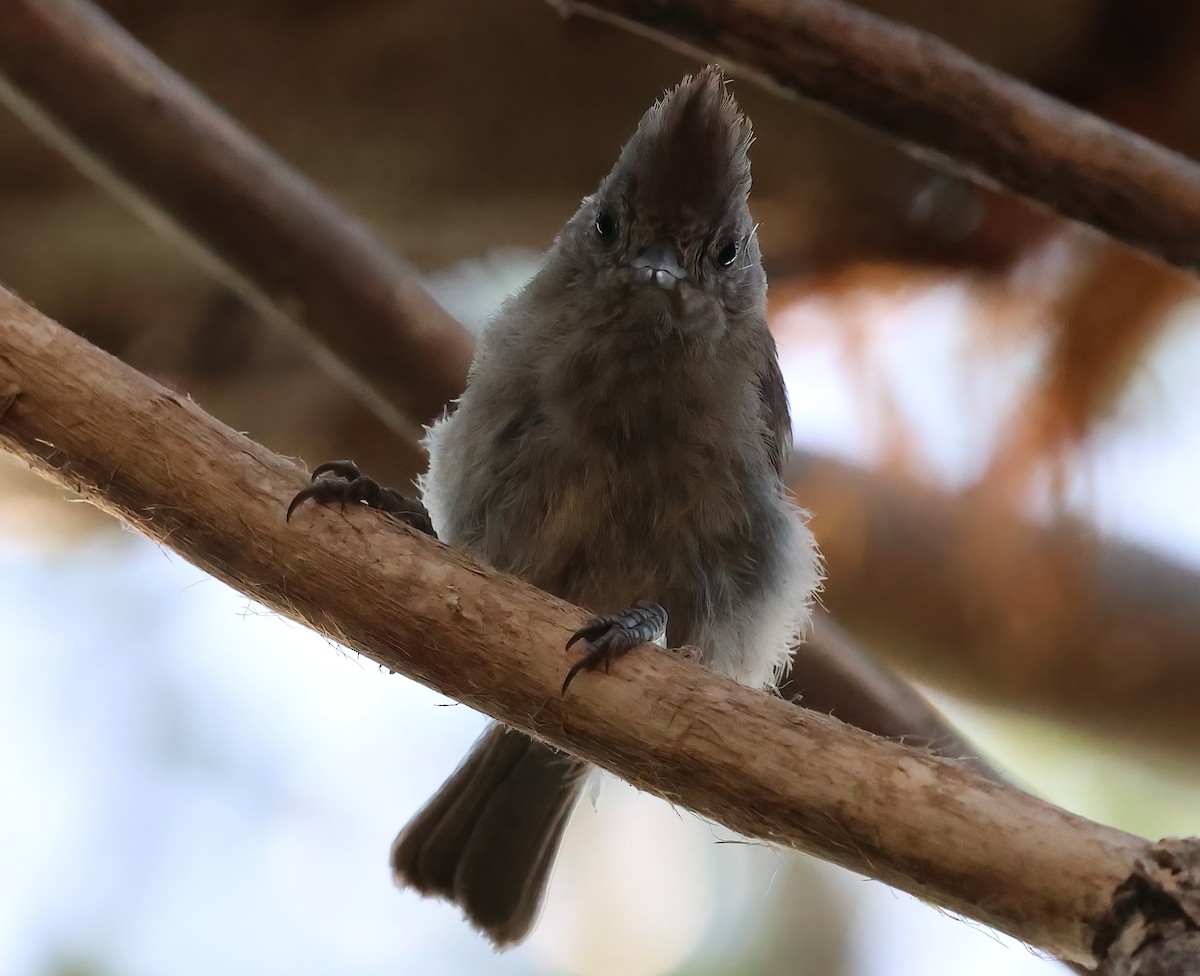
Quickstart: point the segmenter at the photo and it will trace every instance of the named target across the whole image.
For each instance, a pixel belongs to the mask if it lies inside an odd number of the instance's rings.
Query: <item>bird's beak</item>
[[[680,260],[676,247],[668,241],[658,241],[645,249],[632,263],[637,280],[641,283],[652,284],[668,290],[674,289],[680,281],[687,277]]]

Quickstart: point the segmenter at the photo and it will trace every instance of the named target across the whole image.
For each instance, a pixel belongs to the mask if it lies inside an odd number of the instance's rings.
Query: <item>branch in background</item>
[[[1041,527],[977,496],[956,496],[895,479],[889,481],[827,458],[800,455],[789,473],[789,484],[814,515],[812,524],[826,558],[828,581],[823,600],[838,621],[869,649],[931,682],[984,701],[1030,710],[1085,726],[1126,743],[1150,744],[1193,762],[1200,744],[1200,717],[1195,694],[1200,677],[1200,575],[1129,544],[1099,539],[1087,527],[1069,520]]]
[[[400,672],[746,835],[815,854],[998,928],[1075,963],[1093,963],[1093,946],[1113,906],[1113,893],[1151,853],[1151,846],[1134,836],[1087,821],[1017,790],[983,779],[967,766],[909,749],[712,675],[680,657],[650,650],[620,659],[611,675],[581,674],[568,698],[558,693],[567,665],[562,639],[586,619],[586,613],[366,510],[311,509],[290,525],[281,517],[287,500],[305,481],[299,468],[207,417],[195,404],[146,378],[0,291],[0,444],[61,485],[69,487],[253,598]]]
[[[93,6],[81,0],[0,0],[0,80],[0,97],[35,128],[128,203],[149,223],[161,226],[164,214],[218,256],[217,275],[241,292],[270,320],[292,324],[326,350],[326,363],[346,374],[347,386],[398,431],[413,435],[417,423],[433,420],[463,388],[473,348],[471,336],[421,288],[412,269],[353,218],[207,100]]]
[[[912,685],[874,660],[819,606],[815,611],[812,631],[804,643],[795,648],[790,672],[778,690],[782,698],[823,713],[830,714],[853,726],[937,755],[970,763],[979,773],[1000,783],[1005,780],[977,751]]]
[[[1188,270],[1200,270],[1200,166],[1180,155],[981,64],[933,36],[835,0],[554,0],[560,9],[617,23],[700,57],[718,57],[779,91],[817,100],[924,153],[934,152],[954,166],[966,166],[986,183],[996,183]]]

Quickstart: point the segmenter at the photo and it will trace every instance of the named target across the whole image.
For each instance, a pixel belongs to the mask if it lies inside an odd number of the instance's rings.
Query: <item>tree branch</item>
[[[1090,541],[1080,528],[1051,533],[969,501],[890,484],[873,475],[809,456],[793,484],[811,510],[831,567],[828,601],[856,637],[940,682],[1111,732],[1116,715],[1122,731],[1190,756],[1200,739],[1200,720],[1186,690],[1200,683],[1200,623],[1195,609],[1196,575],[1130,548]],[[0,0],[0,71],[125,176],[137,188],[224,255],[235,277],[256,280],[296,324],[336,346],[346,365],[376,390],[373,406],[384,417],[429,417],[461,389],[470,345],[463,331],[415,285],[404,262],[101,15],[80,0]],[[892,677],[884,678],[864,655],[821,654],[821,632],[798,671],[806,705],[846,717],[879,733],[923,738],[959,749],[952,729]],[[1017,526],[1001,577],[1025,583],[1065,562],[1079,598],[1055,608],[1027,586],[1014,596],[978,559],[965,566],[961,543],[991,523]],[[43,117],[13,88],[0,84],[0,93],[44,129]],[[918,575],[902,569],[915,563],[932,570]],[[937,108],[937,88],[924,95]],[[929,40],[919,51],[944,48]],[[1157,591],[1139,580],[1161,580]],[[904,78],[896,67],[884,79]],[[896,105],[912,97],[899,90]]]
[[[841,624],[871,651],[934,683],[979,699],[1043,713],[1123,740],[1148,743],[1194,762],[1200,731],[1195,691],[1200,681],[1200,574],[1132,545],[1101,539],[1090,528],[1070,519],[1051,526],[1038,525],[978,496],[957,496],[896,479],[886,480],[830,458],[800,455],[789,472],[789,485],[814,516],[813,525],[827,562],[828,585],[822,599]]]
[[[1006,779],[910,684],[867,654],[826,610],[820,607],[815,610],[812,631],[804,642],[794,649],[791,670],[778,690],[782,698],[834,717],[865,731],[949,758],[969,763],[982,774],[1000,783]]]
[[[0,291],[0,446],[253,598],[398,671],[750,837],[786,844],[887,882],[1080,964],[1093,962],[1092,946],[1118,886],[1150,848],[1137,837],[1090,822],[1016,790],[982,779],[968,767],[911,750],[715,676],[679,657],[650,650],[621,659],[611,675],[581,674],[569,698],[558,693],[567,662],[562,640],[587,614],[369,511],[309,508],[290,525],[282,517],[286,501],[305,481],[297,467],[211,419],[190,401],[156,384]]]
[[[0,0],[0,99],[154,226],[162,226],[164,213],[184,232],[220,257],[205,263],[252,302],[269,320],[286,323],[324,349],[324,363],[349,376],[345,385],[397,430],[413,436],[417,422],[432,421],[463,388],[474,345],[469,334],[423,290],[411,268],[349,215],[85,0]]]
[[[1185,157],[983,65],[935,37],[836,0],[550,0],[565,13],[578,12],[637,31],[699,57],[719,57],[777,91],[817,100],[902,142],[923,155],[933,152],[953,166],[967,166],[981,182],[998,184],[1193,272],[1200,268],[1200,167]]]
[[[406,429],[402,419],[432,420],[463,387],[472,345],[466,331],[427,296],[403,261],[372,235],[98,11],[80,0],[0,0],[0,69],[11,85],[0,84],[0,94],[43,134],[153,224],[162,225],[161,207],[183,230],[217,249],[229,261],[219,271],[250,289],[268,318],[291,317],[289,322],[334,351],[344,363],[348,389],[362,395],[362,377],[377,391],[368,404],[395,428]],[[898,696],[895,710],[883,693],[890,683],[867,657],[843,645],[840,658],[819,654],[820,643],[809,649],[807,704],[829,712],[851,712],[869,729],[930,739],[965,757],[973,754],[938,713],[895,677],[889,679]],[[127,183],[114,182],[112,174],[79,152],[42,112],[48,113],[84,146],[104,159]],[[859,671],[870,691],[856,689]]]

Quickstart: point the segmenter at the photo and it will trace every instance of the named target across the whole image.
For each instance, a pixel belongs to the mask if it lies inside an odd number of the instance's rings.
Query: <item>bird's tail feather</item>
[[[399,834],[392,847],[391,864],[396,881],[426,895],[439,896],[458,904],[470,920],[500,948],[522,941],[533,926],[567,819],[580,793],[587,774],[587,766],[519,733],[494,724],[480,739],[457,770]]]

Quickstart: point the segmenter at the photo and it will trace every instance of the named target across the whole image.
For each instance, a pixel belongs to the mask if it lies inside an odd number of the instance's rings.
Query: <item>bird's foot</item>
[[[405,495],[396,489],[380,486],[375,480],[362,475],[356,463],[348,460],[323,463],[313,471],[311,483],[293,497],[285,516],[289,520],[298,507],[310,499],[319,504],[339,503],[344,511],[347,504],[362,504],[382,512],[407,524],[432,537],[437,538],[427,510],[420,500]]]
[[[585,641],[589,648],[582,658],[571,667],[563,683],[561,692],[565,693],[570,683],[581,670],[591,670],[603,663],[606,673],[614,659],[641,643],[655,643],[664,647],[667,625],[667,614],[663,607],[651,601],[639,601],[630,608],[596,616],[570,638],[565,648],[570,649],[577,641]]]

